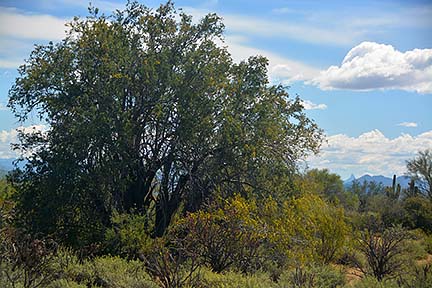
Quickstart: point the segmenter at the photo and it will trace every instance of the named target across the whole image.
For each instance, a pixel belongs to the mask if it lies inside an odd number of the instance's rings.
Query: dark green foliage
[[[419,151],[417,156],[413,159],[407,161],[407,169],[412,179],[416,180],[417,184],[419,185],[419,189],[422,194],[426,196],[432,201],[432,150],[427,149],[423,151]]]
[[[150,237],[149,227],[146,227],[148,222],[147,216],[136,214],[124,214],[114,213],[112,219],[112,227],[107,230],[105,236],[105,251],[112,255],[119,255],[126,258],[133,258],[142,257],[143,253],[148,253],[151,248],[152,240]]]
[[[425,198],[426,197],[418,196],[416,197],[410,197],[404,200],[403,205],[406,212],[406,216],[404,219],[405,225],[411,228],[422,228],[425,232],[432,233],[432,203]]]

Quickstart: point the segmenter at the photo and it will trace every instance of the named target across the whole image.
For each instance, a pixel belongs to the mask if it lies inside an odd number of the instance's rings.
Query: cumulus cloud
[[[302,100],[302,104],[305,110],[323,110],[327,109],[327,105],[325,104],[318,104],[311,102],[313,101],[307,100]]]
[[[45,40],[61,40],[65,35],[65,24],[66,20],[49,15],[43,15],[25,14],[13,8],[6,8],[0,7],[0,35],[19,38]]]
[[[423,93],[432,93],[432,49],[415,49],[410,51],[404,52],[397,51],[393,46],[389,45],[380,44],[373,42],[364,42],[350,50],[343,60],[340,66],[331,66],[326,70],[321,72],[319,76],[314,78],[311,82],[324,90],[337,89],[362,90],[385,89],[398,89]]]
[[[301,81],[310,79],[319,74],[319,69],[305,64],[279,55],[265,50],[253,48],[247,44],[247,38],[243,36],[229,36],[225,38],[225,43],[234,61],[239,62],[245,60],[251,56],[261,55],[266,57],[269,61],[269,75],[272,82],[282,83],[287,85],[295,81]]]
[[[66,29],[65,24],[67,20],[49,15],[43,14],[31,14],[12,8],[0,7],[0,68],[16,68],[24,63],[24,59],[33,48],[34,42],[43,41],[56,41],[64,38]]]
[[[418,151],[432,146],[432,130],[423,133],[416,136],[412,136],[408,134],[403,134],[398,137],[392,139],[387,137],[379,130],[373,130],[356,137],[350,137],[344,134],[331,135],[327,138],[328,143],[322,147],[321,153],[317,156],[311,156],[308,160],[310,167],[323,169],[327,168],[339,174],[343,177],[347,177],[352,174],[358,175],[362,175],[367,173],[377,175],[385,175],[389,176],[394,174],[401,175],[406,172],[406,161],[414,157]]]
[[[408,127],[417,127],[418,125],[417,123],[413,122],[402,122],[398,124],[397,125],[397,126]]]
[[[14,158],[18,157],[20,153],[11,149],[11,143],[18,143],[18,135],[21,130],[25,133],[32,133],[40,131],[42,132],[47,130],[47,126],[42,124],[38,124],[40,125],[22,126],[14,129],[6,130],[0,130],[0,159],[5,159]]]

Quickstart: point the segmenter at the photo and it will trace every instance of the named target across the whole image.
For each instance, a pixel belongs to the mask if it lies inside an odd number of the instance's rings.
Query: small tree
[[[367,229],[363,231],[357,241],[360,252],[366,257],[366,267],[356,260],[355,263],[358,268],[366,275],[371,275],[381,282],[385,277],[390,276],[397,275],[403,265],[403,261],[399,257],[403,250],[402,243],[409,238],[409,234],[406,231],[399,227],[392,227],[381,232],[377,232],[372,229]]]
[[[305,254],[309,251],[314,260],[327,264],[333,261],[344,244],[349,228],[345,220],[344,210],[326,202],[321,198],[315,195],[306,195],[294,201],[294,209],[298,219],[296,237],[302,239],[300,247],[300,252]]]
[[[408,173],[412,178],[412,179],[416,180],[420,190],[422,192],[432,201],[432,149],[427,149],[423,151],[419,151],[417,156],[413,159],[407,161],[407,167]]]
[[[51,266],[51,262],[57,251],[57,244],[50,239],[45,239],[41,240],[32,238],[31,236],[19,230],[9,227],[0,230],[0,287],[21,287],[28,288],[45,287],[48,283],[54,279],[54,274]]]
[[[213,205],[206,211],[200,211],[189,214],[177,224],[178,235],[177,239],[184,238],[189,251],[193,255],[198,254],[202,262],[211,267],[212,271],[219,273],[233,266],[235,266],[244,272],[248,272],[255,269],[257,265],[259,247],[265,238],[263,228],[257,218],[257,207],[254,200],[247,201],[239,196],[236,196],[221,206]]]

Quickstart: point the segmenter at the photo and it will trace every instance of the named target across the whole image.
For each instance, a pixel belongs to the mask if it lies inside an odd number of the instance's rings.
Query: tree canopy
[[[419,151],[417,156],[413,159],[407,161],[407,169],[409,174],[413,180],[417,180],[417,185],[418,183],[420,189],[424,194],[426,196],[432,201],[432,150],[427,149],[423,151]]]
[[[105,227],[109,225],[113,211],[147,214],[148,226],[154,236],[162,236],[182,202],[185,210],[194,212],[206,200],[216,194],[225,195],[268,192],[280,185],[278,179],[289,176],[294,169],[296,161],[310,152],[317,152],[322,138],[322,131],[304,114],[301,102],[298,98],[290,98],[284,86],[270,85],[267,74],[267,60],[259,55],[235,64],[223,43],[223,25],[218,15],[210,14],[195,23],[191,16],[177,12],[170,2],[154,10],[131,1],[124,11],[117,11],[112,16],[99,15],[97,9],[90,9],[90,17],[76,18],[70,23],[67,37],[60,42],[36,47],[26,62],[19,70],[20,75],[9,93],[9,105],[20,121],[26,121],[30,115],[36,115],[50,128],[44,133],[21,134],[19,148],[27,152],[27,166],[14,174],[13,181],[17,191],[19,217],[35,232],[54,235],[59,239],[84,243],[94,241]]]

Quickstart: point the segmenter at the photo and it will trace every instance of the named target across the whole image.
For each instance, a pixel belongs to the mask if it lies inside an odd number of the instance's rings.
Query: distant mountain
[[[345,187],[349,187],[351,186],[353,181],[356,180],[361,184],[365,182],[374,182],[377,184],[381,183],[384,186],[392,186],[393,179],[389,177],[381,176],[383,175],[373,176],[367,174],[355,179],[354,175],[353,175],[348,179],[344,181],[344,185]],[[408,188],[411,179],[407,176],[400,176],[396,178],[396,183],[401,185],[401,188]]]
[[[356,179],[354,175],[352,173],[351,176],[347,179],[343,182],[345,183],[351,183]]]

